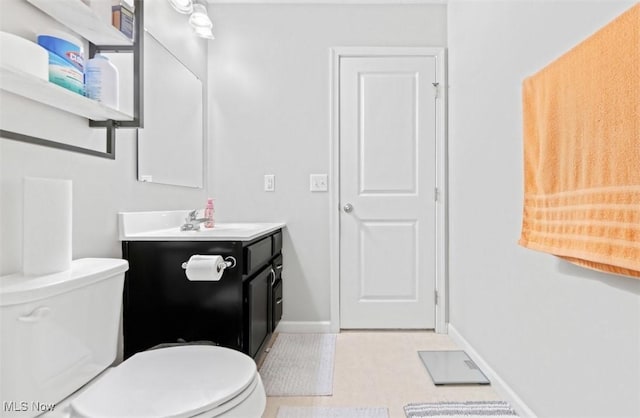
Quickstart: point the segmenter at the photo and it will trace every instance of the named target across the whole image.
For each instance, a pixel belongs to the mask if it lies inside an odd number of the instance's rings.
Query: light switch
[[[266,174],[268,175],[264,175],[264,191],[271,192],[275,191],[275,175],[271,174]]]
[[[310,174],[310,191],[315,192],[326,192],[328,189],[328,185],[327,174]]]

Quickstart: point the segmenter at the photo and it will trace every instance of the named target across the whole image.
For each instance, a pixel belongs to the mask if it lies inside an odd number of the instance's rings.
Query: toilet
[[[73,261],[71,269],[63,272],[39,276],[11,275],[0,278],[0,327],[3,331],[0,346],[0,397],[2,417],[88,417],[92,418],[109,417],[138,418],[149,417],[260,417],[265,409],[266,399],[264,388],[253,359],[238,351],[211,345],[187,345],[156,349],[138,353],[115,367],[110,367],[116,358],[124,278],[128,265],[127,260],[88,258]]]

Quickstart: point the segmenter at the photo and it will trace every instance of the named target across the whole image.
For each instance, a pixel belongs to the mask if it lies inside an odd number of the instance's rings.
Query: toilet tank
[[[9,275],[0,278],[0,417],[32,417],[50,409],[113,363],[116,357],[124,277],[128,264],[127,260],[88,258],[73,261],[70,270],[53,274],[39,276]]]

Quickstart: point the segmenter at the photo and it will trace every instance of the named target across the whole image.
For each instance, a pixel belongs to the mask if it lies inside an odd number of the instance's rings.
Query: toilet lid
[[[255,362],[248,356],[238,351],[215,346],[191,345],[152,350],[138,353],[113,369],[76,398],[71,404],[72,409],[80,416],[95,418],[106,417],[190,417],[211,409],[237,396],[249,386],[257,373]]]

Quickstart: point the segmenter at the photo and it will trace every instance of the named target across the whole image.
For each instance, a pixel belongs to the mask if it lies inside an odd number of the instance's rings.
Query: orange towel
[[[640,2],[626,12],[552,63],[523,82],[524,147],[524,182],[525,189],[522,234],[519,242],[522,246],[556,255],[582,266],[602,271],[640,278]]]

